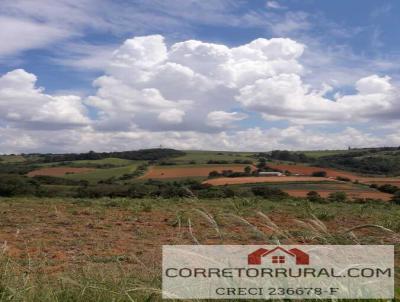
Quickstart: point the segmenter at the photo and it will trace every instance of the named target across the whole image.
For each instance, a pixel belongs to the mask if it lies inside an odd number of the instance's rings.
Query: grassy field
[[[78,174],[69,174],[62,177],[75,180],[85,180],[91,183],[96,183],[99,181],[108,179],[112,177],[117,177],[121,176],[125,174],[133,173],[137,168],[137,167],[142,164],[146,161],[129,161],[132,162],[128,165],[120,167],[104,169],[96,169],[95,171],[86,173]]]
[[[400,206],[387,202],[393,196],[388,194],[386,202],[380,202],[377,194],[384,194],[361,183],[341,182],[328,178],[321,180],[314,177],[307,181],[301,181],[300,176],[266,178],[265,183],[202,188],[197,183],[192,187],[184,182],[189,179],[201,181],[207,178],[209,170],[224,169],[234,166],[241,172],[249,164],[232,163],[236,160],[251,160],[257,162],[252,153],[189,151],[186,155],[159,160],[136,176],[153,174],[152,179],[160,173],[164,182],[151,182],[143,177],[119,177],[136,172],[139,166],[148,162],[111,158],[96,160],[80,160],[62,163],[56,162],[38,165],[42,168],[56,167],[89,168],[94,170],[35,181],[43,181],[37,198],[29,197],[0,198],[0,301],[161,301],[161,247],[166,244],[394,244],[400,252]],[[274,199],[261,198],[259,194],[253,194],[253,186],[279,189],[293,196],[302,196],[310,191],[317,191],[325,197],[332,192],[345,192],[349,194],[347,201],[310,203],[307,199],[280,195]],[[305,167],[291,163],[284,170],[307,172]],[[314,157],[348,151],[312,151]],[[7,161],[15,160],[15,168],[25,165],[20,158],[6,157]],[[396,255],[397,280],[399,279],[400,256]],[[176,195],[184,189],[192,189],[191,195]],[[209,160],[229,162],[226,164],[207,164]],[[88,185],[64,180],[88,180]],[[105,185],[97,182],[115,177]],[[143,197],[139,199],[124,198],[115,196]],[[359,197],[366,197],[376,199],[360,201]],[[172,198],[172,196],[193,196],[190,198]],[[31,179],[18,175],[28,184]],[[340,171],[341,175],[354,175],[349,172]],[[147,195],[140,195],[140,189],[145,189]],[[85,197],[112,196],[95,199]],[[389,180],[382,177],[377,179],[384,182]],[[358,198],[358,203],[352,202],[354,196]],[[397,287],[397,296],[400,300],[400,291]],[[262,177],[249,177],[258,181]],[[241,178],[228,178],[235,181]],[[164,165],[169,162],[176,165]],[[142,196],[160,196],[152,198]],[[3,165],[8,170],[10,165]],[[8,181],[12,181],[16,173]],[[399,179],[389,179],[394,182]],[[15,192],[19,185],[17,181]]]
[[[180,164],[188,164],[192,161],[194,161],[198,164],[204,164],[211,160],[224,160],[230,162],[236,160],[256,160],[250,156],[256,153],[248,152],[239,152],[217,151],[185,151],[186,154],[184,156],[172,158],[171,161]]]
[[[395,244],[396,252],[397,281],[399,281],[400,221],[400,206],[376,203],[358,204],[337,203],[323,204],[312,204],[300,199],[271,200],[254,198],[236,198],[219,200],[171,199],[66,199],[0,198],[0,209],[2,216],[0,223],[0,301],[161,301],[161,245],[166,244],[386,244]],[[352,232],[347,231],[358,226],[362,226]],[[400,298],[400,292],[398,287],[395,294]],[[381,227],[370,227],[371,223]]]
[[[135,163],[135,161],[125,159],[115,158],[104,158],[106,159],[92,160],[79,160],[73,161],[71,162],[71,166],[78,167],[85,167],[95,165],[107,165],[122,166],[126,166],[130,164]]]
[[[319,158],[325,156],[330,156],[340,154],[349,153],[347,152],[352,152],[352,150],[318,150],[314,151],[301,151],[301,153],[303,153],[309,157],[314,158]]]
[[[23,156],[19,155],[0,155],[0,163],[17,163],[26,161],[26,160]]]

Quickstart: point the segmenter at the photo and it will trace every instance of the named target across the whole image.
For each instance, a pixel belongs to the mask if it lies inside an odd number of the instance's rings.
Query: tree
[[[276,188],[272,188],[264,186],[256,186],[258,187],[254,187],[251,189],[253,193],[255,196],[259,196],[265,198],[282,198],[290,196],[285,192],[281,190]]]
[[[394,194],[398,191],[400,191],[400,188],[396,186],[389,184],[385,184],[381,186],[377,189],[380,190],[382,192],[388,193],[390,194]]]
[[[327,176],[327,172],[325,171],[314,171],[312,174],[313,177],[325,177]]]
[[[246,166],[244,169],[244,171],[246,174],[250,174],[252,170],[250,166]]]
[[[209,177],[218,177],[220,175],[219,172],[214,170],[215,171],[211,171],[209,174]]]
[[[400,191],[397,191],[393,196],[391,200],[392,202],[398,205],[400,205]]]
[[[264,169],[266,166],[266,159],[264,158],[260,158],[258,164],[257,163],[257,168],[262,169]]]
[[[323,202],[324,200],[320,195],[318,192],[314,191],[309,191],[307,195],[307,199],[311,202]]]

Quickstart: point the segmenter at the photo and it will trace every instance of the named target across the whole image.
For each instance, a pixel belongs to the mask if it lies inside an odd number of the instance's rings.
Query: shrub
[[[323,202],[325,201],[318,192],[314,191],[309,191],[307,195],[307,199],[311,202]]]
[[[380,191],[385,193],[394,194],[398,191],[400,191],[400,188],[396,186],[389,184],[385,184],[381,186],[377,189]]]
[[[347,200],[347,194],[344,192],[334,192],[329,194],[328,199],[331,202],[346,202]]]
[[[5,175],[0,177],[0,196],[4,196],[6,197],[20,195],[34,195],[38,194],[40,190],[40,186],[35,180],[25,177],[17,175]]]
[[[322,170],[320,171],[314,171],[312,174],[313,177],[325,177],[327,176],[327,172],[326,171],[322,171]]]
[[[227,164],[230,163],[226,160],[209,160],[208,159],[207,164]]]
[[[272,188],[264,186],[258,186],[252,188],[252,191],[255,196],[259,196],[265,198],[269,198],[288,197],[289,195],[287,193],[281,190],[276,188]]]
[[[397,191],[393,196],[391,200],[392,202],[398,205],[400,205],[400,191]]]
[[[249,174],[250,174],[252,170],[250,166],[246,166],[244,169],[244,173]]]
[[[209,172],[209,177],[218,177],[220,174],[219,175],[218,171],[214,171],[216,170]]]
[[[60,177],[56,177],[44,175],[38,175],[31,178],[34,180],[42,184],[53,185],[67,185],[74,186],[79,185],[86,186],[90,183],[89,182],[85,180],[78,180],[68,179]]]
[[[350,178],[341,176],[337,176],[336,179],[336,180],[341,181],[349,182],[352,180]]]
[[[128,197],[135,198],[142,198],[146,196],[149,193],[145,186],[141,185],[133,185],[128,189],[127,194],[128,192]]]

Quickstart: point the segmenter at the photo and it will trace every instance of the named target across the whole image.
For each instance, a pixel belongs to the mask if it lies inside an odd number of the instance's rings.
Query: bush
[[[220,175],[219,172],[214,170],[214,171],[209,172],[209,177],[218,177]]]
[[[58,185],[77,186],[81,186],[79,185],[85,186],[89,185],[89,182],[85,180],[78,180],[68,179],[60,177],[56,177],[43,175],[38,175],[31,178],[34,180],[42,184],[53,185]]]
[[[40,186],[35,180],[25,177],[17,175],[5,175],[0,177],[0,196],[11,197],[9,196],[24,195],[37,195],[40,191]]]
[[[318,192],[314,191],[309,191],[307,195],[307,199],[311,202],[316,202],[320,203],[325,201]]]
[[[398,205],[400,205],[400,191],[397,191],[393,196],[391,200],[392,202]]]
[[[272,188],[264,186],[258,186],[252,188],[252,191],[255,196],[259,196],[265,198],[271,198],[288,197],[289,195],[285,192],[281,190],[276,188]]]
[[[329,194],[328,199],[331,202],[346,202],[348,198],[347,199],[347,194],[344,192],[334,192]]]
[[[113,198],[114,197],[127,197],[129,188],[128,186],[119,185],[115,184],[113,185],[105,184],[101,184],[103,185],[98,185],[87,187],[81,187],[78,189],[75,197],[82,198],[92,198],[109,197]]]
[[[207,164],[226,164],[230,163],[226,160],[211,160],[207,161]]]
[[[327,176],[327,172],[325,171],[314,171],[312,174],[313,177],[325,177]]]
[[[400,191],[400,188],[396,186],[389,184],[385,184],[383,185],[378,187],[378,190],[385,193],[394,194],[399,191]]]

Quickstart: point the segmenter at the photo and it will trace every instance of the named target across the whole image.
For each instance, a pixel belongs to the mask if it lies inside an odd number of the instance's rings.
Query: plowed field
[[[218,178],[206,180],[205,183],[217,186],[224,185],[240,184],[253,183],[266,183],[271,182],[269,183],[283,182],[281,183],[290,182],[314,182],[329,181],[333,181],[329,178],[315,177],[306,177],[308,176],[300,177],[290,176],[284,177],[286,176],[278,177],[272,176],[270,177],[246,177],[224,178]]]
[[[178,167],[180,166],[172,167],[160,167],[162,166],[151,167],[144,176],[140,177],[143,179],[162,179],[173,178],[196,177],[207,177],[211,171],[216,171],[221,172],[225,170],[231,170],[235,172],[243,172],[246,165],[208,165],[206,166],[196,166]]]
[[[284,171],[288,171],[294,174],[309,176],[314,172],[319,171],[327,171],[327,177],[331,177],[333,178],[340,177],[344,177],[348,178],[353,181],[357,180],[363,183],[370,184],[374,183],[382,185],[383,184],[391,184],[400,186],[400,178],[378,177],[367,177],[358,175],[350,172],[326,168],[317,167],[301,165],[277,164],[269,164],[268,166],[274,169]]]

